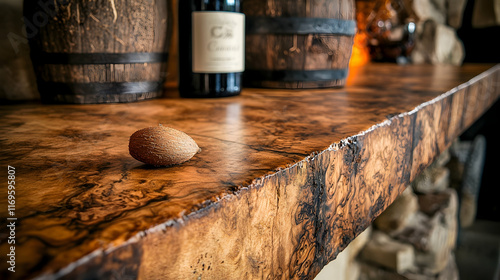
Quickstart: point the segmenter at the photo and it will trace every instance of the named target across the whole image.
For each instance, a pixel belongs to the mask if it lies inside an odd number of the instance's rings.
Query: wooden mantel
[[[172,89],[166,98],[135,103],[102,105],[51,105],[29,104],[0,106],[0,132],[2,175],[0,222],[1,279],[277,279],[311,279],[377,217],[433,159],[489,108],[500,97],[500,65],[466,65],[462,67],[419,65],[371,64],[360,68],[352,68],[346,88],[299,91],[245,89],[241,96],[221,99],[180,99]],[[167,168],[150,168],[133,159],[128,153],[128,140],[133,131],[160,123],[184,131],[198,143],[203,151],[183,165]],[[15,167],[16,273],[11,273],[5,260],[11,245],[7,244],[7,165]]]

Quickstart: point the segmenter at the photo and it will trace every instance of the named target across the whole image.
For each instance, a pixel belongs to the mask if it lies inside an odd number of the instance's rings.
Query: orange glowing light
[[[370,55],[367,40],[368,42],[368,37],[365,33],[361,32],[359,32],[354,36],[354,41],[351,58],[349,64],[350,67],[361,66],[367,64],[370,60]]]

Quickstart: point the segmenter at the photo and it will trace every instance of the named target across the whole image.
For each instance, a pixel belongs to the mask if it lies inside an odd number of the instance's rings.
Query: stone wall
[[[465,56],[464,45],[457,35],[457,30],[462,24],[463,15],[467,0],[413,0],[413,8],[419,19],[416,30],[417,30],[416,46],[411,55],[413,63],[451,64],[456,65],[461,65]]]
[[[458,195],[456,190],[449,187],[450,177],[449,169],[445,165],[449,162],[450,154],[448,150],[443,154],[411,184],[401,196],[383,213],[374,222],[374,231],[372,237],[363,249],[358,259],[362,264],[361,275],[359,279],[383,279],[387,277],[397,279],[458,279],[458,272],[454,258],[454,250],[456,246],[458,227],[457,215],[458,211]]]

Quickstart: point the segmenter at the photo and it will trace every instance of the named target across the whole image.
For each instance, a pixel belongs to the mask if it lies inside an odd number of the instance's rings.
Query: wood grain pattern
[[[247,31],[245,48],[246,52],[245,61],[246,72],[250,71],[279,70],[299,70],[303,71],[316,70],[347,69],[352,50],[353,36],[330,34],[308,34],[304,35],[294,34],[249,34]],[[354,0],[338,0],[332,1],[326,0],[316,1],[304,0],[298,1],[268,0],[248,0],[243,3],[243,11],[247,17],[267,17],[274,18],[287,17],[355,20],[355,13]],[[337,87],[345,86],[346,78],[341,79],[300,81],[286,81],[272,80],[246,75],[244,82],[253,87],[276,88],[293,88],[297,89]]]
[[[160,97],[164,90],[124,94],[123,92],[115,93],[100,94],[89,92],[79,94],[69,91],[53,93],[50,86],[43,82],[70,83],[102,83],[125,82],[164,82],[167,74],[168,62],[108,64],[68,64],[55,62],[47,63],[38,63],[39,52],[48,53],[76,54],[87,53],[121,54],[128,53],[163,53],[168,52],[172,30],[172,7],[170,1],[144,0],[127,0],[65,1],[61,0],[47,1],[24,0],[24,14],[28,28],[32,55],[40,93],[43,101],[50,103],[96,103],[129,102]]]
[[[248,279],[311,279],[400,194],[410,181],[499,98],[500,66],[483,65],[449,66],[371,64],[361,68],[353,68],[346,88],[334,90],[288,91],[245,89],[241,96],[222,99],[180,99],[173,91],[168,98],[135,103],[98,105],[44,105],[32,104],[0,107],[1,163],[16,167],[16,215],[18,219],[16,251],[17,273],[7,272],[7,262],[0,263],[2,279],[22,279],[40,276],[44,279]],[[127,152],[128,138],[135,130],[160,123],[187,132],[203,150],[184,165],[167,168],[150,168],[134,160]],[[0,213],[0,253],[7,252],[6,213],[3,209]],[[0,205],[7,205],[3,191],[0,196]]]

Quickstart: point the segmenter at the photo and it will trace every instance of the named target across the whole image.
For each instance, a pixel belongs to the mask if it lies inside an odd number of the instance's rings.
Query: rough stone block
[[[465,50],[462,42],[458,37],[455,30],[453,28],[437,22],[437,21],[429,19],[423,22],[420,22],[417,27],[417,36],[415,48],[412,53],[412,61],[416,64],[426,63],[437,64],[442,64],[461,65],[465,56]]]
[[[500,25],[500,0],[475,0],[474,5],[472,19],[472,26],[475,28],[482,28]]]
[[[360,269],[359,265],[355,261],[356,257],[365,245],[370,239],[372,230],[372,227],[368,227],[366,230],[359,235],[338,255],[336,259],[332,261],[322,269],[320,273],[315,277],[315,280],[328,280],[332,279],[347,280],[357,280],[360,273]]]
[[[466,227],[472,225],[476,217],[477,201],[480,189],[484,163],[486,155],[486,138],[481,135],[477,135],[473,141],[465,163],[462,181],[459,192],[460,192],[462,198],[460,210],[460,219],[462,227]]]
[[[451,158],[451,154],[449,149],[447,149],[439,155],[436,159],[434,163],[431,165],[434,166],[442,167],[444,166],[449,162]]]
[[[446,0],[413,0],[413,8],[419,19],[423,21],[426,20],[431,19],[441,24],[446,24]]]
[[[412,186],[415,191],[419,193],[430,193],[439,192],[443,191],[449,187],[450,175],[448,168],[442,167],[436,166],[438,167],[432,167],[428,168],[418,177],[412,182]]]
[[[360,276],[355,280],[410,280],[459,280],[459,273],[458,269],[457,264],[453,255],[449,259],[449,261],[443,271],[437,274],[426,274],[421,270],[416,268],[402,274],[399,274],[393,271],[379,267],[369,263],[360,261],[359,263],[360,269]],[[331,279],[337,279],[336,277]]]
[[[418,210],[418,198],[413,192],[411,187],[407,187],[405,191],[374,221],[374,225],[379,229],[389,234],[393,234],[400,231],[405,227],[411,216],[415,214]]]
[[[403,273],[414,266],[415,254],[413,246],[394,240],[384,233],[380,231],[374,231],[371,239],[362,250],[360,255],[363,260],[391,269],[399,273]]]
[[[455,259],[452,254],[446,266],[440,273],[436,274],[425,274],[420,268],[414,271],[408,272],[403,274],[407,279],[416,280],[459,280],[459,274],[457,266]]]
[[[335,279],[346,280],[346,270],[349,264],[349,246],[338,255],[336,259],[327,264],[314,279],[317,280],[330,280]]]
[[[447,21],[448,25],[458,30],[462,25],[464,11],[467,3],[467,0],[448,0],[447,11]]]
[[[441,63],[445,63],[455,65],[461,65],[463,61],[465,55],[465,51],[462,42],[458,37],[455,30],[448,26],[442,24],[438,24],[435,33],[435,44],[434,51],[435,49],[434,60],[435,64]]]
[[[456,196],[456,191],[452,189],[446,189],[445,191],[437,193],[423,194],[418,195],[418,202],[420,211],[430,217],[434,216],[438,211],[442,211],[448,207],[450,207],[450,203],[455,203],[454,197],[453,199],[452,196]],[[451,209],[455,211],[457,209]]]
[[[455,247],[457,238],[458,222],[457,223],[458,197],[456,191],[452,189],[448,189],[439,195],[429,196],[430,195],[422,196],[421,200],[425,202],[424,211],[434,215],[428,216],[420,212],[413,216],[408,225],[403,231],[393,237],[398,240],[412,244],[416,250],[415,255],[416,265],[422,269],[426,274],[436,274],[441,272],[447,265],[452,251]],[[440,200],[440,206],[433,205],[432,200]],[[439,199],[434,198],[439,197]]]
[[[385,269],[375,265],[365,262],[362,261],[358,263],[360,263],[360,267],[361,269],[359,278],[356,280],[382,280],[380,279],[389,280],[408,280],[408,278],[391,270]]]

